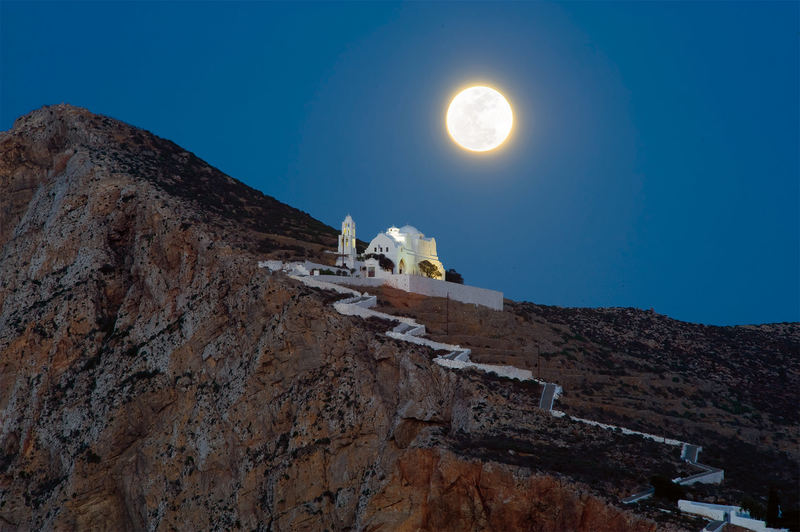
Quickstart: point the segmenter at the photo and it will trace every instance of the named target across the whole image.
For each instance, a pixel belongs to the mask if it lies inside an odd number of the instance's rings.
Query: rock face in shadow
[[[538,387],[506,383],[475,372],[451,372],[432,363],[429,351],[391,340],[382,334],[387,325],[338,315],[329,304],[336,298],[255,266],[263,256],[315,256],[334,240],[330,229],[303,213],[245,187],[168,142],[113,120],[65,105],[35,110],[0,138],[0,529],[333,529],[654,530],[656,524],[607,502],[635,485],[654,467],[678,467],[653,444],[573,425],[537,412]],[[566,462],[578,443],[606,463],[561,474],[555,463]],[[642,456],[640,472],[631,457],[615,451],[617,444]],[[607,471],[619,471],[619,478],[602,478]]]

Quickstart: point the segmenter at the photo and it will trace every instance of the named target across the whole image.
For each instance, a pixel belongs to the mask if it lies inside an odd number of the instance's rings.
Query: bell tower
[[[343,221],[341,233],[339,236],[337,266],[344,266],[348,268],[354,268],[356,256],[356,227],[352,218],[349,213]]]

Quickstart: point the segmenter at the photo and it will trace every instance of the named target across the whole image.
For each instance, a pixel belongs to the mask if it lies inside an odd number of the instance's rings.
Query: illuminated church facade
[[[437,254],[435,238],[426,236],[415,227],[408,225],[399,228],[394,226],[388,228],[385,232],[379,233],[371,240],[364,253],[364,261],[358,261],[355,248],[355,224],[351,216],[347,215],[342,224],[342,232],[339,237],[337,265],[356,270],[356,276],[384,278],[395,274],[418,275],[444,280],[445,269]]]

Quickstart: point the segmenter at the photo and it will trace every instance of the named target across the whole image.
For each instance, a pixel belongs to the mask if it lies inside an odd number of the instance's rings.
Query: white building
[[[356,231],[355,224],[351,216],[348,214],[342,223],[342,231],[339,236],[338,243],[337,258],[336,265],[346,267],[351,269],[356,268]]]
[[[354,271],[352,276],[338,274],[322,273],[327,267],[306,262],[305,268],[322,281],[360,286],[389,286],[396,289],[434,297],[447,298],[466,303],[484,306],[496,310],[503,310],[503,292],[445,281],[445,269],[438,257],[435,238],[427,237],[416,228],[409,225],[399,228],[393,226],[375,236],[365,250],[363,256],[356,256],[356,241],[355,224],[351,216],[347,215],[342,224],[342,232],[339,238],[337,265],[342,265]],[[430,264],[430,272],[438,274],[429,278],[420,267],[425,260]]]
[[[392,274],[426,275],[420,268],[420,263],[427,261],[437,269],[438,275],[434,274],[433,278],[444,280],[445,270],[437,255],[435,237],[428,238],[413,226],[407,225],[400,228],[392,226],[372,239],[365,251],[365,255],[384,255],[392,264],[385,262],[382,268],[379,260],[373,257],[366,260],[364,264],[366,277],[386,277]],[[388,265],[392,269],[385,269]]]

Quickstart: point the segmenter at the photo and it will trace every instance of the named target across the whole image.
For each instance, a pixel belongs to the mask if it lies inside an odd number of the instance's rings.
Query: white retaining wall
[[[730,522],[731,524],[757,532],[771,532],[788,531],[788,529],[776,529],[767,527],[765,521],[755,519],[734,514],[730,516]]]
[[[340,301],[333,304],[334,307],[341,315],[356,316],[366,319],[371,317],[375,317],[387,320],[405,323],[414,327],[421,327],[424,334],[424,326],[420,326],[411,318],[391,315],[370,309],[368,304],[364,306],[357,304],[348,303],[347,301]]]
[[[377,278],[364,278],[323,275],[315,276],[315,278],[329,282],[343,284],[348,284],[360,286],[375,286],[386,285],[402,290],[434,297],[449,297],[454,300],[462,302],[485,306],[495,310],[503,310],[503,293],[498,291],[428,278],[416,275],[394,274],[383,279]]]
[[[714,520],[726,521],[726,517],[733,514],[739,507],[734,506],[720,505],[684,500],[682,499],[678,501],[678,508],[683,512],[699,515]]]
[[[285,263],[280,260],[266,260],[257,262],[259,268],[266,268],[273,271],[283,270],[295,275],[311,275],[312,270],[322,270],[341,271],[349,275],[350,271],[346,268],[334,266],[325,265],[309,261]],[[337,276],[328,276],[331,277],[339,277]]]
[[[738,506],[722,505],[692,501],[682,499],[678,501],[678,508],[683,512],[699,515],[714,520],[725,521],[737,526],[757,532],[778,532],[786,529],[776,529],[767,527],[764,521],[755,519],[751,517]]]
[[[626,435],[635,435],[661,443],[668,444],[666,445],[680,446],[687,445],[685,442],[656,435],[633,430],[618,426],[587,419],[570,416],[571,420],[598,427],[609,430],[617,430]],[[563,417],[567,414],[562,411],[555,410],[551,410],[551,414],[555,417]]]
[[[692,475],[688,477],[679,477],[673,480],[676,484],[685,485],[690,485],[698,483],[705,484],[720,484],[724,479],[724,470],[716,468],[712,468],[695,462],[691,462],[694,466],[706,469],[706,472]]]
[[[352,289],[329,283],[319,280],[322,276],[311,277],[300,275],[293,275],[291,274],[288,276],[309,286],[336,291],[337,293],[348,294],[355,296],[361,296],[362,294]]]
[[[475,363],[468,360],[466,361],[456,359],[454,360],[437,357],[434,362],[444,367],[455,369],[475,368],[486,372],[493,373],[501,377],[523,381],[528,380],[535,381],[531,371],[517,368],[512,366],[492,365]]]
[[[503,311],[503,293],[498,291],[450,282],[437,280],[419,276],[404,275],[396,277],[406,277],[408,283],[408,291],[435,297],[449,297],[457,301],[481,305],[499,311]],[[398,279],[403,284],[406,280]]]
[[[341,284],[346,284],[356,286],[364,286],[375,287],[383,285],[387,279],[377,278],[351,277],[331,275],[317,275],[312,278],[327,282]]]
[[[438,342],[402,333],[398,333],[393,331],[388,331],[384,334],[392,338],[430,347],[435,350],[449,351],[450,352],[464,349],[457,345]]]

